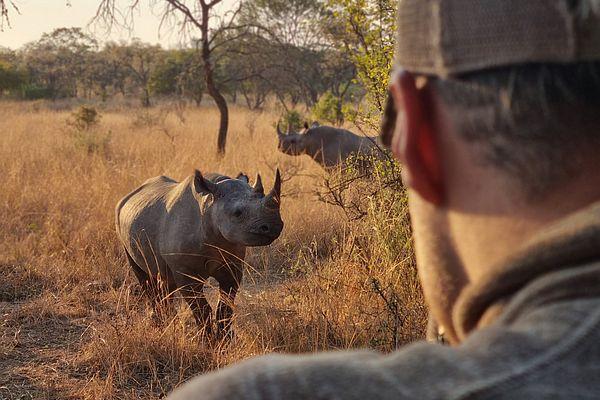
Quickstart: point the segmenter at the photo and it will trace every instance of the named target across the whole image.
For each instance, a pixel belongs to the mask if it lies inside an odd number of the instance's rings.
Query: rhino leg
[[[223,276],[219,276],[217,279],[219,283],[220,295],[216,314],[218,327],[218,335],[221,337],[232,336],[232,321],[234,300],[240,285],[242,276],[241,267],[237,266],[232,269],[234,270]]]
[[[143,293],[149,299],[152,304],[155,316],[160,320],[167,318],[172,310],[172,295],[169,293],[174,290],[174,286],[170,283],[168,277],[163,279],[160,273],[156,277],[152,275],[150,271],[141,267],[131,256],[127,250],[125,249],[128,261],[132,269],[142,288]]]
[[[125,252],[129,263],[135,275],[139,282],[142,287],[145,287],[151,279],[149,274],[138,265],[134,260],[129,253],[125,247]]]
[[[203,291],[205,280],[184,274],[175,274],[175,280],[178,287],[178,292],[187,302],[199,327],[204,329],[204,333],[208,335],[212,334],[212,318],[211,320],[212,309],[207,301]]]

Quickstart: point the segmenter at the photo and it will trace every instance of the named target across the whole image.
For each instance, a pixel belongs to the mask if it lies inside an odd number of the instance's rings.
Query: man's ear
[[[439,150],[437,133],[434,127],[434,111],[430,89],[425,85],[419,88],[413,74],[403,71],[393,79],[390,89],[398,114],[391,148],[395,155],[403,163],[403,179],[405,183],[427,201],[435,205],[442,205],[445,200],[445,194],[443,182],[442,167]]]
[[[216,184],[204,178],[199,170],[195,170],[194,177],[194,187],[196,194],[201,195],[216,194],[217,190]]]

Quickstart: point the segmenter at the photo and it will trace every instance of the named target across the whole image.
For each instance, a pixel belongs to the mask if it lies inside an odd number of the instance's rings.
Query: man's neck
[[[546,227],[587,206],[600,200],[600,179],[593,180],[588,176],[565,184],[543,199],[533,202],[504,202],[505,206],[499,208],[498,212],[493,214],[471,214],[456,212],[449,212],[449,220],[452,237],[456,238],[455,245],[470,282],[477,282],[483,277],[494,273],[496,269],[501,268],[506,260],[529,242],[535,235]]]
[[[453,237],[461,239],[455,241],[456,249],[461,260],[469,281],[476,282],[494,272],[496,268],[500,268],[505,260],[540,230],[545,225],[544,221],[533,219],[524,219],[506,216],[495,216],[455,214],[450,214],[449,219]]]

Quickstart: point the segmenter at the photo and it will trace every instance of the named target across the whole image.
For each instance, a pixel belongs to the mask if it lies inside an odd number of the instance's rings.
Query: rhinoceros
[[[359,136],[347,130],[328,126],[322,126],[315,122],[310,127],[305,122],[303,131],[299,132],[291,132],[288,127],[288,133],[283,133],[278,122],[277,126],[278,144],[278,149],[282,152],[286,154],[295,156],[304,154],[308,155],[325,169],[330,170],[340,166],[345,167],[347,159],[352,155],[362,155],[373,156],[380,159],[384,154],[377,144],[377,137]]]
[[[220,296],[216,314],[218,336],[229,333],[232,315],[232,306],[242,278],[242,266],[248,246],[267,246],[280,236],[284,225],[280,215],[281,177],[277,169],[274,188],[265,195],[260,174],[256,180],[254,186],[250,186],[247,176],[241,175],[234,179],[220,174],[210,174],[204,177],[197,169],[194,174],[179,182],[165,176],[151,178],[119,201],[116,207],[116,228],[118,236],[124,247],[129,263],[145,292],[156,305],[177,293],[186,299],[199,326],[204,328],[207,335],[212,333],[212,310],[203,293],[203,286],[210,276],[219,282]]]

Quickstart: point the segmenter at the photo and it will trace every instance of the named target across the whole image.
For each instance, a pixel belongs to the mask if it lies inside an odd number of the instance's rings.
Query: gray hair
[[[573,64],[532,64],[506,67],[481,71],[447,79],[433,78],[431,82],[433,89],[447,106],[457,129],[465,139],[481,148],[482,162],[496,167],[518,180],[529,198],[541,196],[580,170],[581,164],[589,152],[600,149],[600,62],[585,62]]]

